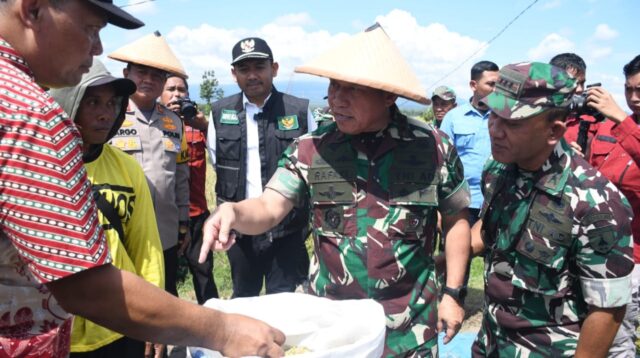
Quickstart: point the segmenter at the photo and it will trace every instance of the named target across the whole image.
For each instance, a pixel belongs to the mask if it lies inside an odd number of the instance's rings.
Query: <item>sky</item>
[[[587,84],[600,82],[625,109],[623,66],[640,53],[640,41],[638,37],[637,16],[640,12],[640,0],[454,0],[444,1],[422,0],[273,0],[269,1],[197,0],[114,0],[115,4],[123,7],[147,24],[139,30],[125,30],[110,25],[101,32],[104,54],[100,57],[114,74],[121,74],[122,64],[106,58],[107,54],[128,43],[157,30],[164,36],[188,73],[192,98],[197,98],[203,71],[214,70],[227,96],[238,91],[230,72],[231,49],[240,39],[251,36],[261,37],[268,42],[280,67],[275,83],[278,90],[304,96],[304,90],[311,82],[321,89],[329,81],[310,75],[294,73],[294,67],[303,64],[347,37],[362,31],[376,22],[380,23],[413,69],[430,97],[434,88],[440,85],[453,87],[462,103],[471,96],[469,84],[471,65],[481,60],[490,60],[501,66],[511,63],[530,61],[548,62],[554,55],[563,52],[573,52],[581,56],[587,64]]]

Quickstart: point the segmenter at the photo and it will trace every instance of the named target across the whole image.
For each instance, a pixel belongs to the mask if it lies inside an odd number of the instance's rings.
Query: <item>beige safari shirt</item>
[[[179,225],[179,221],[189,221],[189,169],[185,154],[187,149],[182,122],[178,116],[164,106],[157,104],[148,121],[132,100],[130,101],[125,120],[118,132],[109,143],[130,154],[139,162],[143,169],[148,182],[155,210],[158,228],[163,249],[166,250],[177,245]]]

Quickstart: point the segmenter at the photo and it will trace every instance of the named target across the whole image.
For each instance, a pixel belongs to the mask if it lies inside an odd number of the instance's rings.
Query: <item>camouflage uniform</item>
[[[275,174],[267,186],[296,203],[301,203],[306,196],[311,201],[314,244],[314,255],[311,267],[311,291],[317,295],[337,299],[373,298],[384,306],[387,322],[387,332],[384,356],[409,356],[424,357],[437,356],[436,313],[437,291],[432,254],[436,232],[436,214],[438,210],[447,216],[469,206],[469,196],[460,161],[454,148],[445,135],[431,127],[402,115],[395,106],[394,118],[386,129],[374,134],[348,135],[338,131],[334,122],[298,139],[286,150]]]
[[[485,302],[482,326],[473,347],[473,356],[504,357],[569,357],[575,354],[581,328],[591,306],[607,308],[624,306],[630,300],[630,273],[633,267],[630,219],[632,214],[628,202],[610,182],[573,151],[564,140],[560,140],[549,157],[539,170],[532,172],[523,171],[515,164],[503,164],[491,159],[485,165],[482,181],[482,188],[485,199],[481,214],[483,219],[482,234],[485,247]],[[516,93],[524,97],[528,95],[527,86],[515,77],[504,79],[502,71],[495,93],[484,100],[494,112],[505,119],[524,119],[540,113],[539,109],[507,97]],[[546,81],[550,86],[563,87],[562,81],[574,81],[547,65],[539,71],[531,71],[528,76],[541,76],[542,80],[532,87],[543,88]],[[553,95],[535,102],[544,102],[543,110],[562,105],[571,92],[556,91]],[[576,88],[572,83],[567,82],[566,88]],[[539,92],[530,96],[540,96]]]

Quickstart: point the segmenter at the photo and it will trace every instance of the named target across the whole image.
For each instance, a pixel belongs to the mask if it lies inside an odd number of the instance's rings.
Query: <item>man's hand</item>
[[[267,357],[280,357],[285,354],[281,346],[285,341],[285,336],[281,331],[270,326],[265,323],[246,316],[234,314],[225,314],[223,327],[227,328],[224,332],[224,337],[220,337],[220,342],[224,342],[222,347],[218,350],[226,357],[254,356]]]
[[[620,107],[608,91],[601,87],[594,87],[588,89],[587,105],[591,106],[600,112],[606,117],[618,124],[622,122],[627,116],[626,112]]]
[[[177,101],[173,101],[166,104],[166,107],[173,112],[179,115],[180,107],[179,103]]]
[[[445,345],[453,339],[460,329],[464,318],[464,309],[457,301],[447,294],[444,294],[441,302],[438,308],[438,319],[437,328],[438,332],[446,332],[443,341]]]
[[[166,346],[162,344],[155,344],[150,342],[146,342],[145,344],[145,348],[144,357],[147,358],[161,358],[163,357]]]
[[[206,259],[207,255],[210,250],[219,251],[227,251],[235,242],[235,233],[231,230],[236,219],[236,215],[232,203],[223,203],[214,210],[214,211],[205,222],[203,226],[203,230],[202,245],[199,257],[199,263],[203,263]]]

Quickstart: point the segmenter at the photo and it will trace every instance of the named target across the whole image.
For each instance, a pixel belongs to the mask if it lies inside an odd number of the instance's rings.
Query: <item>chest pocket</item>
[[[438,203],[438,182],[435,146],[433,142],[425,140],[423,145],[413,147],[407,146],[396,152],[390,173],[388,229],[387,233],[390,240],[423,240],[434,235],[436,228],[436,211]]]
[[[181,144],[180,139],[176,138],[163,137],[163,146],[165,151],[173,153],[177,153],[180,152],[181,146]]]
[[[573,243],[573,238],[571,234],[572,224],[572,218],[564,209],[570,205],[566,203],[557,204],[553,202],[543,205],[537,199],[533,204],[525,227],[519,240],[515,246],[515,259],[513,269],[512,285],[533,292],[556,297],[565,295],[573,284],[574,276],[569,273],[569,251]]]
[[[475,147],[476,138],[476,134],[478,129],[468,123],[464,125],[458,125],[453,128],[453,136],[454,144],[459,153],[463,149],[469,149]]]
[[[592,161],[595,165],[596,169],[606,174],[606,177],[618,187],[630,199],[636,196],[633,192],[640,190],[640,169],[630,156],[617,142],[613,137],[598,135],[594,139],[594,144],[592,147]]]
[[[341,237],[350,234],[354,235],[355,221],[355,181],[356,175],[355,168],[349,167],[315,166],[309,169],[308,179],[312,193],[311,198],[311,203],[313,210],[313,226],[322,236],[335,237]]]
[[[217,128],[216,139],[216,154],[220,159],[235,160],[239,160],[241,151],[241,133],[239,125],[226,125],[222,124]]]
[[[606,155],[611,152],[617,143],[616,139],[612,137],[603,135],[597,135],[594,139],[594,144],[591,149],[593,154],[602,155]]]
[[[112,145],[126,152],[134,152],[142,150],[142,146],[141,141],[139,136],[119,136],[112,139],[111,142]]]
[[[387,232],[390,240],[417,240],[424,239],[428,230],[436,227],[434,225],[437,206],[437,185],[420,183],[394,183],[390,189],[389,211],[389,224]]]

